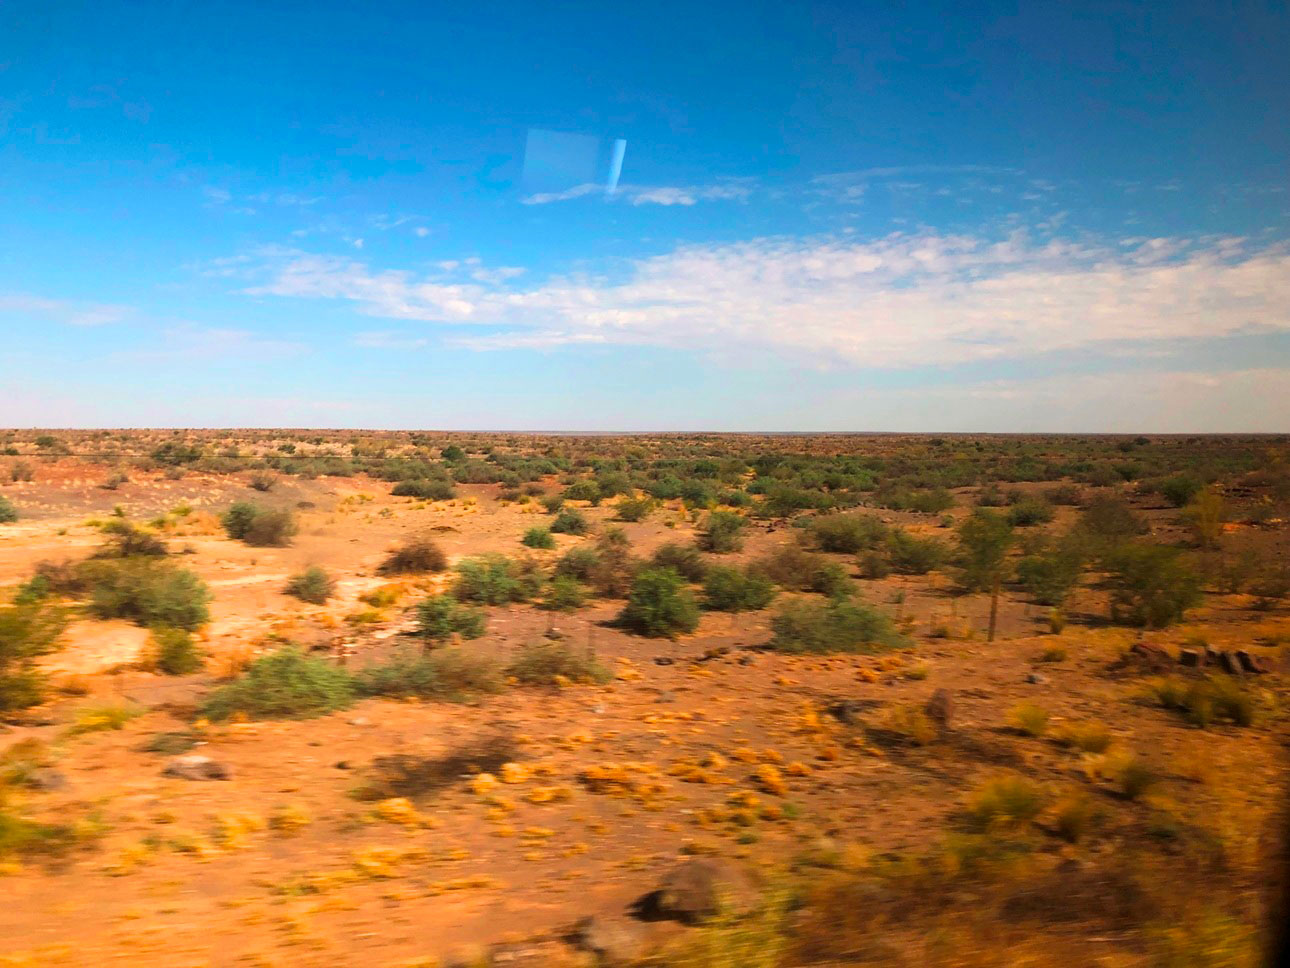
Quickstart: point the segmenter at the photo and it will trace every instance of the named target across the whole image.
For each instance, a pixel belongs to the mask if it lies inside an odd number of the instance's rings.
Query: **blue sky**
[[[1290,17],[1285,4],[1132,3],[830,4],[602,4],[62,3],[11,1],[0,9],[0,424],[14,426],[295,426],[541,429],[1288,431],[1290,426]],[[625,140],[621,177],[611,192],[609,158]]]

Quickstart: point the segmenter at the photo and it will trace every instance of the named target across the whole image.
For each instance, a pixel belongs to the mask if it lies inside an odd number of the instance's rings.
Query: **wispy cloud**
[[[188,360],[206,362],[221,359],[235,358],[249,363],[307,352],[308,348],[304,343],[262,336],[250,330],[199,326],[195,324],[182,324],[161,331],[157,344],[146,349],[121,351],[118,356],[132,360],[167,361]]]
[[[267,280],[249,291],[259,294],[347,301],[368,316],[500,327],[501,331],[463,341],[477,348],[597,343],[664,347],[724,354],[734,348],[825,363],[892,368],[947,365],[1132,344],[1140,348],[1263,330],[1290,331],[1290,246],[1259,246],[1237,239],[1144,239],[1123,246],[1114,241],[1036,240],[1025,232],[990,238],[927,232],[860,241],[831,237],[805,240],[759,239],[734,244],[683,246],[668,254],[623,263],[613,275],[561,275],[527,287],[482,271],[477,263],[443,263],[434,275],[375,269],[353,259],[280,252],[259,266]]]
[[[356,334],[353,340],[354,345],[365,348],[388,349],[407,349],[423,347],[429,343],[428,339],[421,337],[413,337],[406,334],[392,331],[367,331]]]
[[[35,317],[78,326],[94,326],[118,322],[128,316],[132,311],[131,307],[74,300],[51,299],[24,293],[0,293],[0,313],[10,313],[20,316]]]
[[[751,194],[751,186],[745,182],[732,182],[706,186],[692,186],[688,187],[619,185],[613,194],[606,193],[604,186],[597,184],[583,184],[558,192],[540,193],[527,196],[521,200],[525,205],[541,205],[570,200],[598,194],[608,201],[621,201],[633,205],[692,206],[701,201],[744,200]]]

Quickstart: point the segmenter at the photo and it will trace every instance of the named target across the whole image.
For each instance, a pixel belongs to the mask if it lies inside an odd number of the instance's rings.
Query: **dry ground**
[[[542,518],[535,505],[499,504],[492,486],[467,486],[455,501],[429,503],[389,496],[389,485],[360,478],[281,482],[267,499],[299,509],[300,533],[287,549],[255,549],[226,539],[210,517],[236,499],[258,498],[239,476],[137,474],[114,492],[96,486],[106,470],[69,459],[39,466],[36,481],[4,487],[24,518],[0,530],[0,587],[24,580],[37,561],[82,557],[102,539],[89,520],[119,505],[140,521],[185,503],[195,510],[168,540],[214,591],[207,674],[175,680],[134,669],[147,633],[125,622],[77,621],[47,665],[71,691],[0,734],[0,749],[34,738],[51,743],[67,787],[33,795],[28,806],[41,818],[91,818],[101,829],[91,848],[7,871],[0,884],[0,965],[401,965],[477,944],[546,936],[586,914],[620,914],[687,851],[719,853],[771,872],[826,846],[879,854],[928,850],[952,823],[972,790],[1001,771],[1022,772],[1053,789],[1091,788],[1122,823],[1144,823],[1153,812],[1207,817],[1251,867],[1267,854],[1271,819],[1282,794],[1281,721],[1197,730],[1167,711],[1136,701],[1142,678],[1113,669],[1138,632],[1100,624],[1105,602],[1088,591],[1071,612],[1090,617],[1056,636],[1046,632],[1046,611],[1009,596],[1002,604],[999,641],[984,643],[985,597],[954,597],[946,577],[859,581],[861,595],[909,623],[915,648],[883,657],[796,658],[746,648],[767,641],[770,612],[705,615],[697,633],[674,642],[633,637],[606,625],[621,605],[606,600],[566,617],[524,605],[492,610],[487,635],[467,647],[503,657],[550,631],[594,651],[617,675],[611,685],[512,690],[470,706],[369,700],[319,720],[199,726],[197,750],[231,766],[231,781],[202,783],[162,777],[167,755],[142,751],[153,736],[192,728],[192,709],[226,658],[266,647],[272,634],[313,646],[352,634],[361,660],[396,648],[418,588],[367,625],[348,625],[344,617],[367,609],[357,596],[383,583],[374,568],[397,538],[430,528],[452,558],[488,551],[520,553],[519,535]],[[1077,752],[1008,730],[1009,712],[1021,701],[1040,705],[1062,723],[1104,722],[1121,748],[1137,751],[1163,778],[1149,801],[1123,803],[1102,783],[1090,783]],[[415,817],[381,817],[354,792],[375,781],[377,761],[429,766],[456,753],[488,765],[495,748],[538,775],[501,789],[501,806],[476,794],[466,772],[409,782]],[[1210,596],[1185,626],[1145,636],[1172,649],[1196,634],[1221,647],[1290,635],[1286,611],[1254,612],[1240,596]],[[879,727],[890,708],[921,704],[939,687],[950,691],[957,705],[951,734],[923,748],[882,743],[882,731],[839,721],[824,710],[839,700],[866,700],[863,721]],[[577,779],[588,766],[625,762],[662,788],[639,798],[594,792]],[[694,524],[676,507],[624,526],[638,554],[694,534]],[[305,605],[281,593],[285,577],[309,564],[320,564],[340,580],[340,597],[325,606]],[[105,702],[133,703],[144,711],[119,730],[67,736],[77,710]],[[1059,928],[1093,964],[1145,964],[1132,941],[1079,939],[1077,930]],[[749,791],[783,815],[739,824],[712,813],[736,791]],[[750,559],[794,538],[792,530],[760,527],[735,560]],[[754,771],[769,761],[785,772],[785,796],[759,790]],[[1116,849],[1112,842],[1073,849],[1055,838],[1044,850],[1053,866],[1072,855]],[[267,825],[289,807],[309,822],[289,835]],[[668,768],[707,759],[703,782],[686,782]],[[876,512],[930,533],[937,527],[927,516]],[[528,802],[535,788],[558,788],[556,803]],[[1040,664],[1040,654],[1060,643],[1069,658]],[[560,535],[559,549],[587,540]],[[1279,674],[1255,687],[1280,689]]]

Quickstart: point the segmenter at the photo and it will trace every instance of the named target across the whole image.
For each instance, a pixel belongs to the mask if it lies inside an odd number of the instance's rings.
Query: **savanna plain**
[[[1290,438],[1273,436],[551,435],[310,431],[49,431],[0,431],[0,965],[486,966],[1136,966],[1233,968],[1261,964],[1284,856],[1290,607]]]

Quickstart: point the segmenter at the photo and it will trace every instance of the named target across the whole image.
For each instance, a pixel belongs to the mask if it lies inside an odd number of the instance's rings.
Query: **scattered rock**
[[[606,711],[606,706],[603,704],[597,704],[590,708],[591,713],[598,715],[604,714]]]
[[[1043,684],[1049,681],[1047,677],[1037,672],[1030,672],[1027,676],[1025,681],[1032,684]]]
[[[862,714],[882,705],[881,701],[875,700],[858,699],[860,700],[843,700],[830,705],[826,710],[840,721],[849,725],[858,723]]]
[[[346,760],[340,760],[342,761],[337,761],[334,765],[336,769],[345,770],[351,769],[351,765]]]
[[[1243,671],[1254,674],[1264,674],[1271,671],[1271,663],[1263,657],[1251,653],[1246,650],[1237,650],[1234,655],[1237,662]]]
[[[666,656],[656,656],[654,659],[655,664],[661,666],[668,666],[674,664],[675,660],[674,658]]]
[[[1212,666],[1220,665],[1220,652],[1212,647],[1206,645],[1205,652],[1205,665]]]
[[[637,905],[645,915],[692,924],[717,914],[720,910],[745,911],[754,902],[756,893],[746,873],[734,864],[714,858],[695,858],[685,862],[665,875],[656,890],[642,899]]]
[[[945,688],[937,688],[925,705],[924,711],[929,718],[938,724],[941,729],[948,729],[952,721],[954,712],[954,703],[951,694]]]
[[[1223,672],[1235,676],[1243,675],[1243,670],[1239,661],[1235,655],[1226,651],[1219,651],[1219,665]]]
[[[724,657],[729,654],[731,650],[727,645],[706,650],[696,661],[701,662],[705,662]]]
[[[1203,655],[1199,650],[1191,649],[1181,649],[1179,653],[1179,661],[1181,665],[1185,667],[1198,668],[1202,666],[1204,662]]]
[[[200,755],[180,756],[171,761],[163,770],[163,776],[193,780],[228,780],[231,776],[231,772],[227,766],[208,757]]]
[[[1129,657],[1138,667],[1154,671],[1166,671],[1174,665],[1173,661],[1168,651],[1163,646],[1140,639],[1130,648]]]
[[[67,784],[67,778],[62,772],[52,768],[37,768],[25,777],[24,784],[28,788],[44,792],[56,791],[65,788]]]
[[[676,701],[676,697],[674,693],[670,691],[662,691],[657,696],[655,700],[656,703],[672,703]]]
[[[572,930],[570,938],[579,949],[590,952],[596,956],[598,964],[606,966],[623,966],[637,963],[645,954],[646,940],[644,931],[638,923],[593,916],[581,919]]]
[[[348,724],[352,726],[364,727],[370,725],[370,720],[365,717],[358,716],[360,717],[355,717],[348,720]]]
[[[548,629],[544,633],[544,637],[550,640],[554,641],[563,639],[565,636],[563,632],[556,628],[553,627]]]
[[[756,661],[756,657],[751,654],[746,654],[739,657],[737,661],[739,665],[744,666],[753,665]]]

